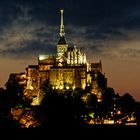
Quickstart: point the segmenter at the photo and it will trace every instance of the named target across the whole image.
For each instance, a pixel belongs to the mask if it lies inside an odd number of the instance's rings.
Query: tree
[[[97,107],[98,102],[97,101],[97,96],[95,94],[91,94],[89,95],[88,95],[87,99],[87,103],[90,111],[95,112]]]
[[[0,89],[0,117],[1,117],[7,113],[8,108],[7,103],[8,105],[6,93],[5,89],[1,88]]]
[[[115,93],[113,88],[107,88],[104,93],[103,96],[103,105],[101,106],[105,109],[101,109],[104,110],[104,115],[110,115],[114,108],[114,103]]]
[[[44,99],[42,103],[38,108],[37,113],[38,118],[39,116],[39,120],[42,120],[42,127],[47,127],[51,128],[56,127],[77,127],[81,125],[79,124],[83,124],[83,122],[81,118],[82,114],[83,116],[85,112],[86,114],[86,108],[82,100],[81,101],[81,96],[78,94],[74,94],[73,96],[72,91],[68,94],[67,92],[63,92],[63,94],[59,93],[59,91],[57,90],[52,90],[51,92],[47,93],[45,98]]]
[[[9,78],[7,83],[6,84],[6,91],[8,102],[9,108],[11,107],[15,107],[16,105],[24,103],[23,102],[23,96],[24,88],[23,86],[19,84],[19,80],[16,76],[11,74]]]
[[[122,111],[126,114],[130,113],[135,111],[135,107],[137,107],[135,105],[136,103],[132,96],[128,93],[125,93],[121,98],[121,105]]]

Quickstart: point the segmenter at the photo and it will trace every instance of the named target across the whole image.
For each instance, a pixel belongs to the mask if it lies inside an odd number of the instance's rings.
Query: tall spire
[[[64,29],[64,15],[63,17],[64,10],[62,9],[60,10],[61,14],[61,19],[60,32],[60,36],[63,37],[64,37],[65,34]]]

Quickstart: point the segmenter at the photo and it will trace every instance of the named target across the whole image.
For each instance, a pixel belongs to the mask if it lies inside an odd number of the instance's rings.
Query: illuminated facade
[[[91,93],[96,94],[100,102],[101,94],[102,96],[102,92],[107,86],[107,80],[103,74],[102,73],[102,65],[101,61],[98,63],[89,63],[87,60],[86,54],[84,50],[82,50],[74,45],[74,46],[70,47],[66,41],[65,37],[64,22],[63,17],[64,11],[60,9],[61,17],[60,32],[60,36],[59,40],[57,44],[57,51],[56,55],[47,54],[43,54],[39,55],[38,60],[38,65],[29,65],[26,69],[26,88],[27,92],[32,91],[38,95],[39,90],[42,84],[47,80],[48,80],[53,89],[64,90],[72,90],[76,88],[80,88],[85,89],[86,87],[90,87],[91,89]]]

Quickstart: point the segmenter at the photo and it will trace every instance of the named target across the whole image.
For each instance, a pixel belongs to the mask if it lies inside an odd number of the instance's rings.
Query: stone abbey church
[[[77,88],[86,89],[84,88],[90,87],[91,89],[91,93],[96,94],[100,102],[101,100],[102,93],[107,87],[107,80],[102,72],[102,64],[100,60],[99,63],[90,63],[87,59],[85,51],[75,46],[71,47],[68,46],[70,45],[66,42],[65,37],[64,23],[63,16],[64,11],[60,9],[61,17],[60,32],[60,36],[56,47],[57,51],[56,55],[47,54],[39,55],[38,60],[38,64],[36,65],[30,65],[26,68],[26,72],[25,73],[21,73],[11,74],[11,76],[14,76],[18,78],[20,84],[24,84],[26,90],[26,94],[30,93],[35,94],[40,88],[44,81],[48,80],[53,89],[58,90],[73,90]]]

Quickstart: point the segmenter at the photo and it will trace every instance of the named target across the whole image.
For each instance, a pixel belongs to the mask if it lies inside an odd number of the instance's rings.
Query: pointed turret
[[[66,44],[65,36],[64,25],[64,10],[62,8],[60,11],[61,15],[61,19],[60,30],[60,38],[58,44]]]
[[[61,17],[60,30],[60,34],[59,32],[60,36],[57,46],[57,55],[59,58],[57,59],[60,59],[60,55],[61,56],[67,51],[68,45],[65,39],[64,23],[64,11],[62,8],[60,11]]]
[[[61,37],[65,35],[64,28],[64,14],[63,16],[64,10],[62,9],[60,10],[61,14],[61,20],[60,31],[60,35]]]

